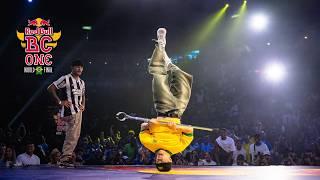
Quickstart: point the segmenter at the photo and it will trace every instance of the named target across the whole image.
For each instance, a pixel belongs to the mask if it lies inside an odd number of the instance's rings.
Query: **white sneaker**
[[[159,28],[157,31],[157,36],[158,40],[157,41],[159,46],[163,51],[166,45],[166,32],[167,32],[165,28]]]

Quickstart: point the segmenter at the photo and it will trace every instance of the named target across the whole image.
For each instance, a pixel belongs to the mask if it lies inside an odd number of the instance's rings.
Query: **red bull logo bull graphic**
[[[34,73],[37,75],[41,75],[45,73],[53,73],[52,66],[53,62],[52,59],[53,57],[51,53],[52,50],[57,47],[57,42],[61,36],[61,31],[57,32],[54,32],[53,28],[50,23],[50,19],[46,20],[41,18],[37,18],[33,20],[28,20],[28,25],[24,28],[24,32],[19,32],[17,29],[17,36],[20,41],[21,47],[25,49],[25,62],[24,73]]]

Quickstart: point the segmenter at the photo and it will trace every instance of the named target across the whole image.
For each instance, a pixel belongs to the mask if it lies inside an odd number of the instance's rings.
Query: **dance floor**
[[[122,180],[139,179],[178,180],[195,179],[199,180],[206,179],[230,180],[228,179],[255,180],[261,179],[264,180],[295,180],[299,179],[308,180],[320,180],[320,167],[304,166],[264,166],[256,167],[252,166],[242,167],[236,167],[210,166],[200,167],[190,166],[186,167],[178,166],[174,166],[170,172],[162,173],[158,172],[153,166],[81,166],[74,168],[62,168],[45,165],[36,166],[13,168],[0,168],[0,180],[4,179],[25,180],[29,179],[38,180],[53,180],[57,179],[60,180],[64,179],[69,180],[82,180],[86,179],[93,180],[106,180],[113,179]]]

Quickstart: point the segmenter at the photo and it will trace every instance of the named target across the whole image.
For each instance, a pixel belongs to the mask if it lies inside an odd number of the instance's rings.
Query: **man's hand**
[[[149,125],[152,125],[150,126],[154,125],[158,125],[160,122],[159,123],[158,119],[155,119],[153,118],[149,121]]]
[[[178,130],[177,129],[177,124],[174,122],[169,122],[167,123],[168,127],[174,131]]]
[[[143,131],[149,129],[149,124],[147,123],[142,123],[141,126],[141,131]]]
[[[182,126],[178,127],[178,129],[179,130],[184,133],[188,134],[192,134],[193,132],[193,128],[191,127]]]
[[[149,122],[148,120],[148,124],[147,122],[149,128],[154,129],[151,127],[158,126],[160,124],[159,120],[155,118],[152,118]]]
[[[79,107],[81,112],[83,112],[85,109],[84,105],[80,105],[80,107]]]
[[[61,101],[61,106],[66,106],[64,107],[71,108],[69,107],[73,104],[69,101],[65,100],[66,101]]]

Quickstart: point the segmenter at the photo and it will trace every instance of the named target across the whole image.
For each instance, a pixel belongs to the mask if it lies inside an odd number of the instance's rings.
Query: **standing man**
[[[178,67],[172,63],[165,50],[166,42],[166,29],[160,27],[157,32],[157,36],[158,38],[156,46],[150,61],[148,69],[150,74],[153,76],[152,86],[154,106],[157,112],[157,118],[153,118],[149,123],[141,123],[141,131],[139,135],[140,141],[146,148],[155,153],[155,160],[156,168],[160,171],[170,171],[172,163],[171,155],[182,152],[193,140],[193,128],[179,126],[181,117],[187,107],[191,94],[191,89],[193,76],[183,71]]]
[[[66,125],[66,132],[65,139],[62,150],[62,155],[60,160],[61,164],[66,165],[72,165],[72,154],[77,144],[81,131],[82,113],[85,109],[85,85],[84,81],[80,79],[80,77],[83,71],[83,65],[81,61],[73,61],[71,68],[71,73],[63,76],[58,79],[58,80],[53,82],[48,88],[48,90],[53,97],[55,101],[60,107],[61,118],[65,121]],[[62,92],[61,98],[57,94],[57,90],[61,90]]]

